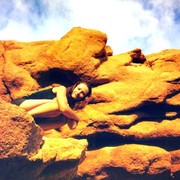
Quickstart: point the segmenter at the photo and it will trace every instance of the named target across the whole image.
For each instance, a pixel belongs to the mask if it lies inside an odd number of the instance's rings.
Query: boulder
[[[27,159],[36,154],[39,150],[42,143],[43,132],[41,128],[35,124],[34,120],[33,119],[30,115],[28,115],[26,111],[20,108],[15,105],[11,105],[10,103],[4,102],[2,99],[0,102],[0,137],[1,135],[0,142],[0,179],[8,179],[8,176],[14,177],[12,176],[19,173],[18,172],[23,166]]]
[[[128,178],[137,179],[147,179],[149,175],[155,179],[162,177],[167,177],[166,175],[170,173],[171,165],[171,158],[170,153],[158,147],[133,144],[129,145],[125,145],[114,147],[106,147],[99,150],[90,151],[87,153],[87,157],[83,163],[79,166],[77,175],[75,179],[98,179],[96,180],[105,179],[112,179],[116,180],[121,179],[130,179]]]
[[[86,150],[88,145],[87,140],[77,140],[72,138],[68,138],[64,139],[56,137],[57,138],[49,137],[44,137],[44,143],[42,147],[38,153],[30,158],[28,163],[21,173],[21,177],[32,179],[51,179],[55,180],[64,179],[73,179],[77,173],[78,166],[85,158]],[[29,165],[31,167],[28,169]]]

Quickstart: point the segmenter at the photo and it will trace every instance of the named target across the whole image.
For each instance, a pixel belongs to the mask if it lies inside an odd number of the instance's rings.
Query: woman
[[[28,96],[13,100],[12,103],[17,105],[24,109],[31,115],[36,119],[37,118],[49,119],[58,117],[62,114],[68,118],[68,125],[70,129],[74,129],[77,125],[79,120],[73,109],[78,109],[82,108],[82,104],[83,104],[83,106],[86,101],[86,97],[89,97],[91,94],[91,86],[85,82],[79,82],[74,85],[66,88],[67,87],[62,86],[51,88],[37,92],[34,93]],[[53,127],[52,123],[50,126],[50,122],[43,126],[43,122],[41,122],[43,129],[48,129],[53,128]]]

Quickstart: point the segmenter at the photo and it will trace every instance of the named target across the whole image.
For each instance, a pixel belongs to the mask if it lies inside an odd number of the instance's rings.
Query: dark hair
[[[92,93],[92,88],[90,84],[86,82],[80,81],[78,82],[73,85],[66,88],[66,91],[68,102],[71,108],[75,109],[78,110],[76,109],[81,109],[88,103],[87,99],[89,98],[87,97],[90,97]],[[76,87],[77,86],[82,83],[86,85],[87,85],[89,91],[88,92],[82,99],[77,101],[72,98],[72,96],[71,96],[73,91]]]

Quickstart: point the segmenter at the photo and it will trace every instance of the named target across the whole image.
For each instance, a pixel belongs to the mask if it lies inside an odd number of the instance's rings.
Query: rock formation
[[[2,100],[0,104],[1,118],[1,134],[0,162],[1,168],[0,179],[28,179],[114,179],[157,179],[161,178],[168,179],[180,179],[180,119],[179,114],[180,110],[180,50],[176,49],[169,49],[154,54],[144,55],[139,48],[117,55],[113,55],[112,49],[106,45],[107,39],[106,34],[96,30],[86,29],[77,27],[72,29],[64,36],[59,40],[31,42],[0,41],[0,96]],[[52,130],[43,132],[41,128],[35,123],[32,117],[19,107],[11,104],[11,100],[31,93],[37,90],[56,84],[70,85],[79,80],[87,81],[91,83],[93,87],[93,92],[88,105],[82,110],[76,112],[80,119],[78,126],[75,130],[71,130],[65,125],[60,127],[58,131]]]

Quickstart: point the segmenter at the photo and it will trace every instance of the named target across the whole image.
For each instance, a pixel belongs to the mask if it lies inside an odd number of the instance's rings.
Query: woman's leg
[[[61,116],[46,118],[38,118],[38,121],[35,122],[44,130],[57,129],[58,129],[66,124],[67,124],[68,119],[64,116],[60,115]]]
[[[53,100],[47,99],[28,99],[30,100],[26,100],[19,105],[19,106],[27,111],[31,110],[32,109],[36,108],[36,107],[41,105],[52,101]]]
[[[52,100],[48,102],[47,102],[35,107],[28,111],[28,113],[34,117],[55,117],[60,115],[62,113],[59,111],[59,107],[57,101],[53,100]]]
[[[56,100],[46,100],[42,99],[44,100],[27,100],[23,102],[20,106],[21,107],[26,110],[27,110],[28,113],[34,117],[51,118],[57,117],[62,114],[61,113],[59,110],[59,108],[58,104]],[[77,125],[77,122],[71,119],[65,121],[64,120],[58,121],[52,122],[54,121],[45,122],[47,123],[42,122],[40,126],[42,126],[44,130],[50,129],[53,128],[57,128],[67,123],[70,129],[75,129]]]
[[[77,124],[77,122],[72,120],[67,120],[66,122],[61,120],[57,121],[48,120],[50,121],[48,122],[43,122],[38,125],[42,128],[42,129],[46,131],[47,130],[54,129],[58,129],[65,125],[66,124],[68,124],[68,127],[72,130],[76,128]]]

